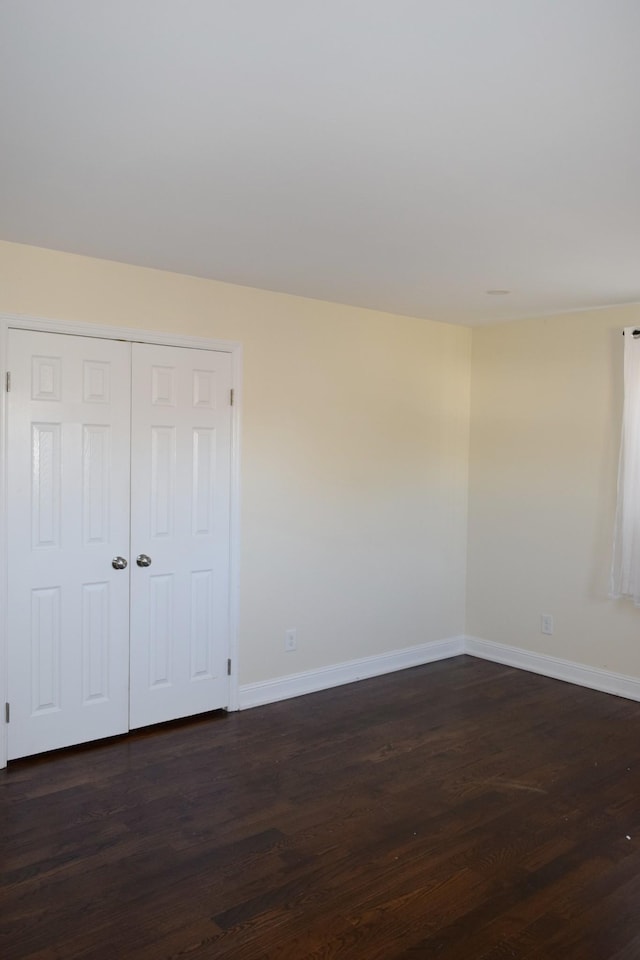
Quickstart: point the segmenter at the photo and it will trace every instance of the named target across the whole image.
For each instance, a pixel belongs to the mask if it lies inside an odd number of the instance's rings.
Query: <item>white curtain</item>
[[[640,607],[640,336],[633,336],[635,328],[631,327],[624,330],[624,407],[618,478],[617,506],[611,576],[611,588],[610,595],[614,598],[625,596],[631,597],[636,605]]]

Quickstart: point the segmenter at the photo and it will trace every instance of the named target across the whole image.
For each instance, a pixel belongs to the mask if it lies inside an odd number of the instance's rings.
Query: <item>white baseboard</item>
[[[465,638],[460,636],[410,647],[384,654],[363,658],[265,681],[241,685],[239,689],[239,709],[245,709],[303,695],[400,670],[459,655],[465,653]]]
[[[615,673],[604,669],[594,668],[548,655],[537,653],[467,635],[464,639],[464,652],[469,655],[514,667],[560,680],[640,702],[640,679]]]
[[[242,685],[239,689],[239,709],[245,709],[299,696],[447,658],[465,654],[640,702],[640,679],[615,673],[607,670],[585,666],[574,662],[471,636],[459,636],[415,646],[380,655],[363,658],[265,681]]]

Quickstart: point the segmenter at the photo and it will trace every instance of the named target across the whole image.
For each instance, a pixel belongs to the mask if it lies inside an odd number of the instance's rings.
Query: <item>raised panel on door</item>
[[[128,571],[114,571],[111,559],[118,554],[129,555],[130,345],[122,342],[12,329],[9,334],[11,389],[8,395],[8,564],[9,697],[12,718],[8,727],[9,759],[121,733],[128,729],[128,694],[129,590]]]
[[[226,353],[134,343],[132,361],[131,676],[130,724],[133,728],[228,706],[227,662],[229,643],[229,525],[231,413],[230,403],[231,357]],[[150,566],[139,566],[135,559],[140,555],[151,558]]]

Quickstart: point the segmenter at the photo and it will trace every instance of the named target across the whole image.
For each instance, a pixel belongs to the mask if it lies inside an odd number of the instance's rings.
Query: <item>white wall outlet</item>
[[[285,652],[294,652],[297,648],[297,632],[295,628],[290,629],[286,630],[285,637]]]
[[[554,627],[553,616],[549,614],[542,614],[540,620],[541,618],[541,624],[540,628],[542,633],[546,635],[553,635],[554,631]]]

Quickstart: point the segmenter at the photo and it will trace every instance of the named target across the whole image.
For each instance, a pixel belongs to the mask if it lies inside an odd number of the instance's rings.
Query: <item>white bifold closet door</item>
[[[225,353],[11,329],[9,336],[8,453],[8,505],[9,759],[122,733],[130,728],[228,706],[229,583],[230,357]]]
[[[225,353],[133,343],[132,385],[131,644],[131,670],[130,727],[135,728],[228,705],[229,564],[230,424],[231,357]]]

